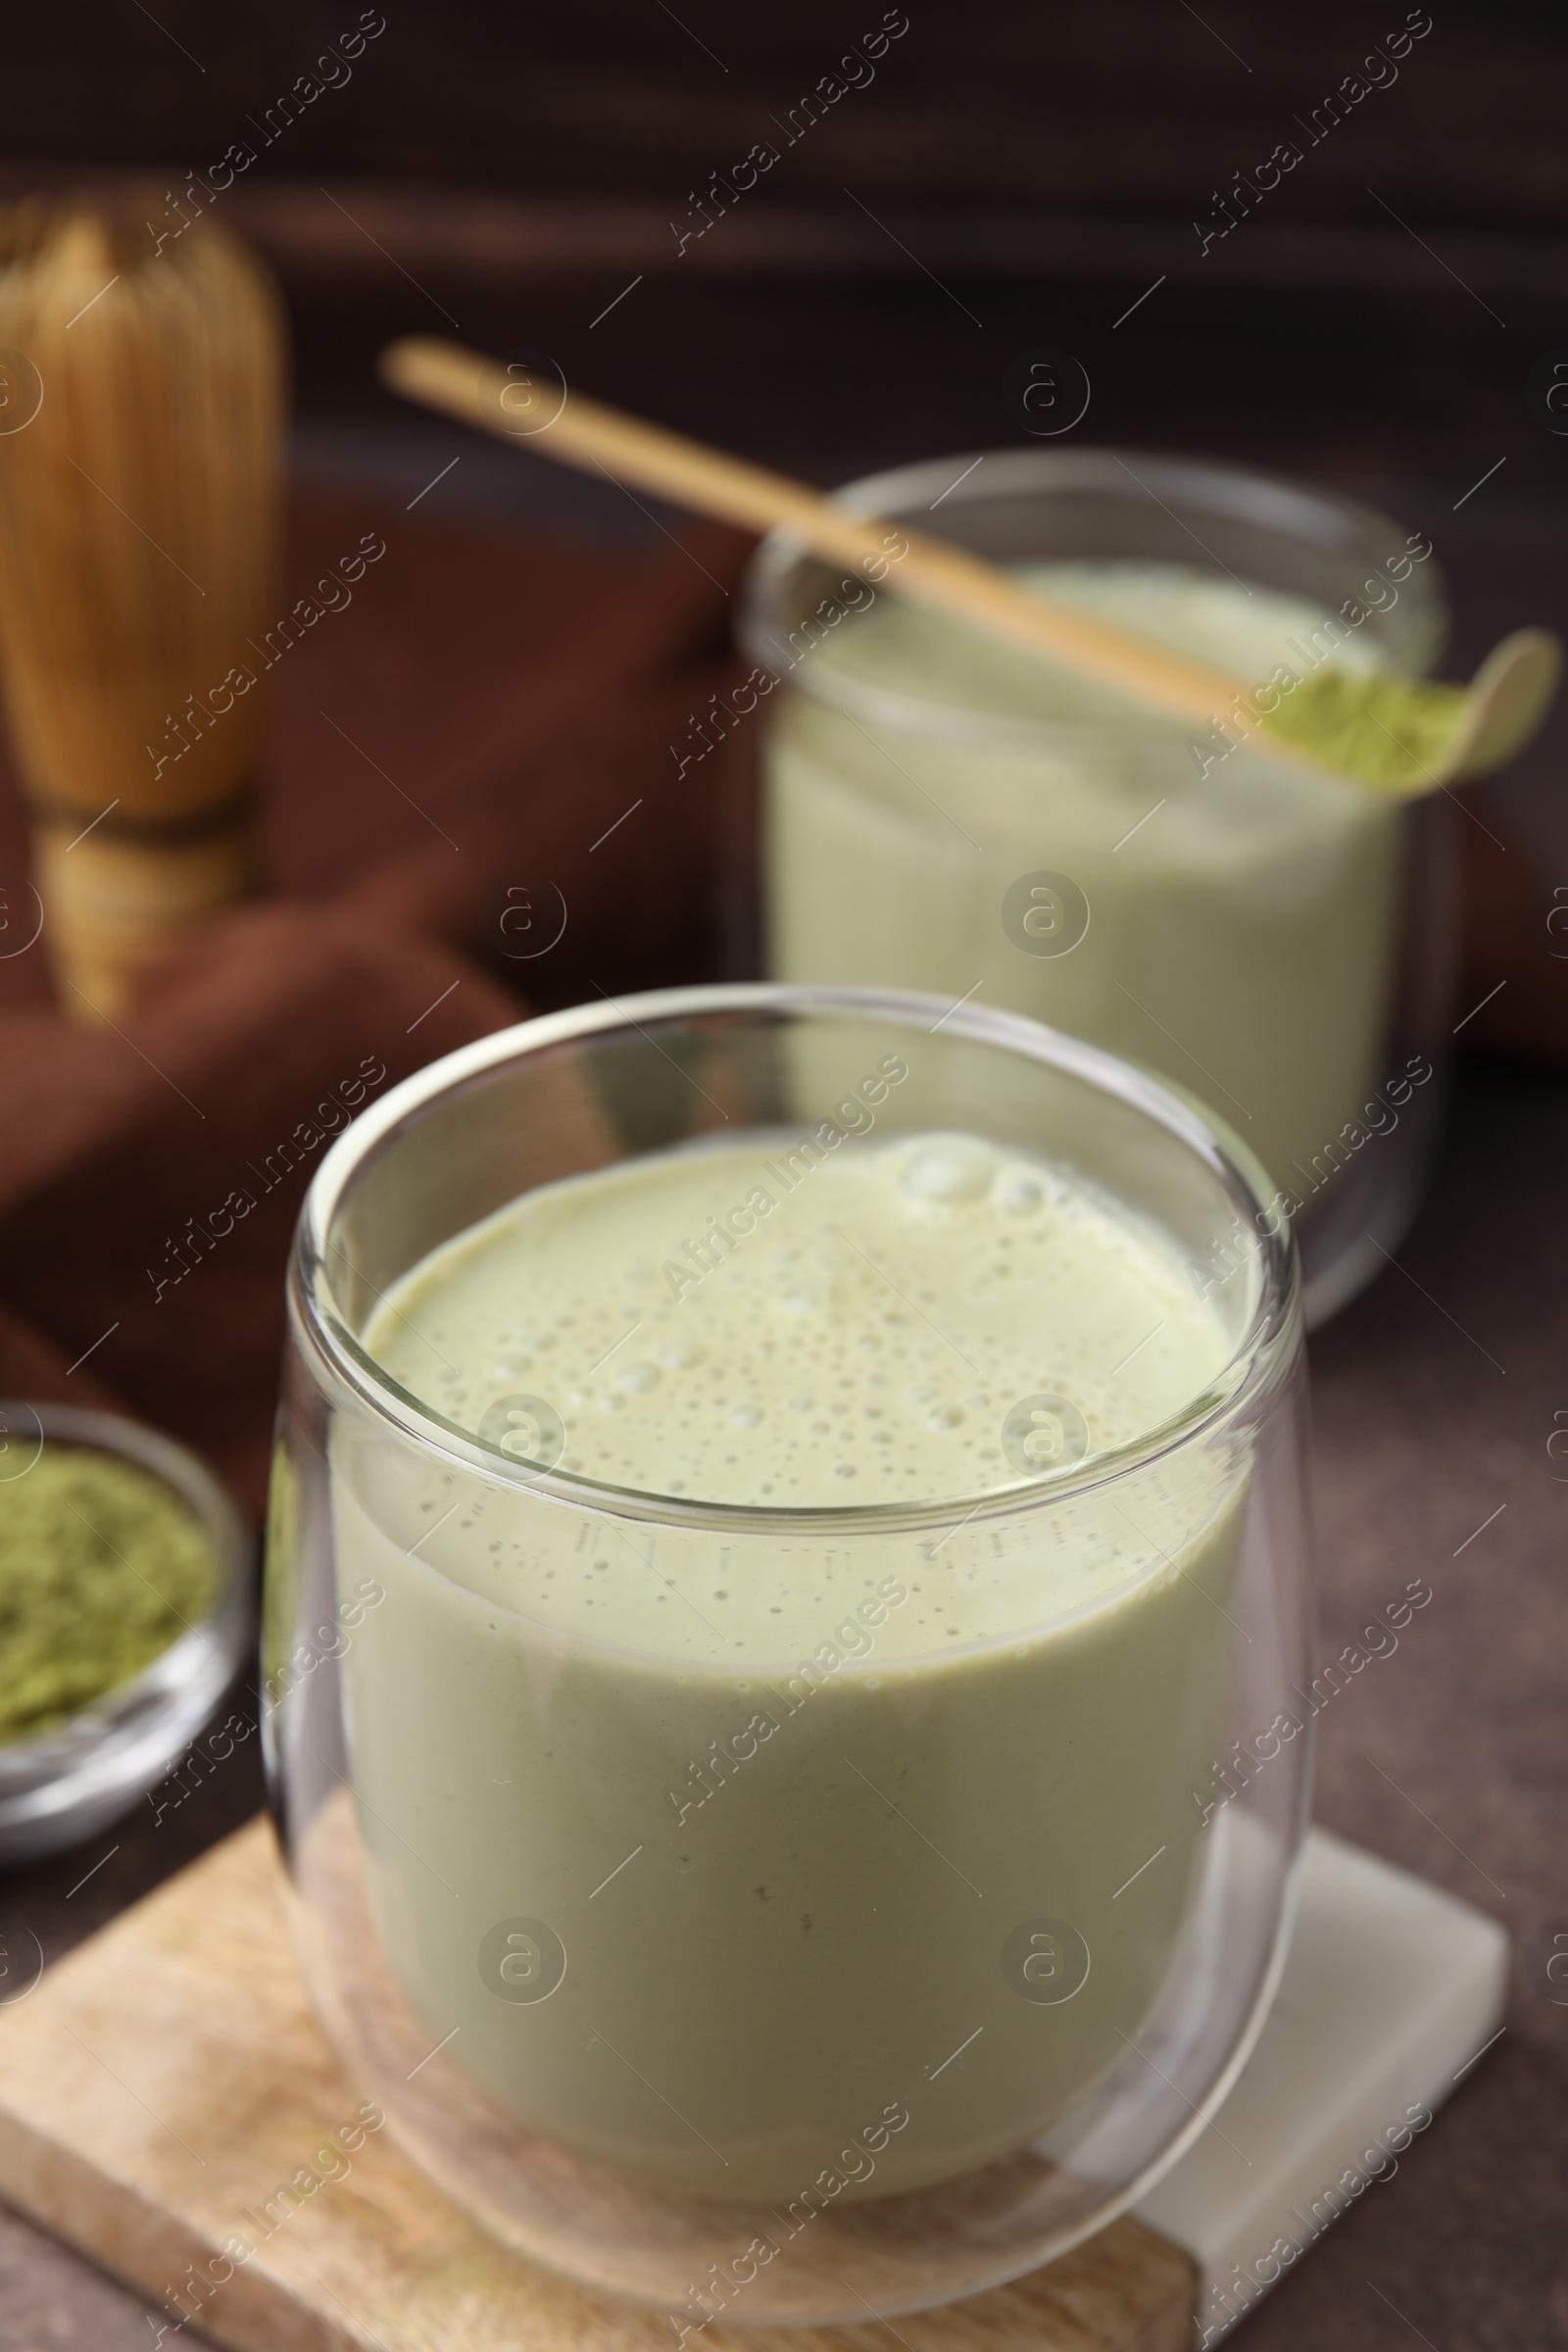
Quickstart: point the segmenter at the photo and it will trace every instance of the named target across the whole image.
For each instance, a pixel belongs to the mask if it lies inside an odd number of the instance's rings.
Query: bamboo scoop
[[[246,891],[252,880],[255,766],[267,655],[257,645],[271,621],[285,381],[280,311],[263,268],[210,221],[155,246],[139,210],[28,202],[0,217],[0,654],[12,738],[31,807],[44,937],[69,1013],[113,1017],[140,969],[187,923]]]
[[[1416,683],[1385,672],[1358,674],[1327,665],[1260,708],[1253,686],[1022,589],[1008,575],[956,546],[899,525],[858,516],[808,486],[501,366],[498,362],[441,339],[408,338],[388,345],[379,362],[382,378],[396,392],[566,463],[631,483],[674,503],[751,529],[787,529],[818,554],[913,599],[1003,637],[1201,731],[1204,745],[1222,751],[1227,737],[1259,736],[1271,753],[1350,778],[1392,798],[1415,797],[1501,762],[1521,748],[1543,718],[1559,675],[1562,648],[1548,630],[1520,629],[1495,647],[1469,688]]]

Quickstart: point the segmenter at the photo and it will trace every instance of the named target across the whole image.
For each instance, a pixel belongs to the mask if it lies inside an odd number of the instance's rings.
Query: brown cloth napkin
[[[298,498],[280,612],[308,598],[319,615],[277,660],[267,789],[267,895],[211,925],[158,970],[116,1029],[69,1024],[54,1007],[42,945],[3,955],[25,931],[26,824],[8,779],[0,793],[0,875],[9,879],[13,928],[0,936],[0,1394],[123,1404],[202,1449],[260,1511],[280,1356],[284,1264],[299,1202],[327,1143],[361,1106],[429,1060],[544,1005],[710,973],[734,818],[719,759],[677,770],[669,746],[730,674],[727,609],[748,543],[695,526],[659,559],[635,560],[384,512],[371,497]],[[517,961],[514,889],[544,881],[564,898],[566,930],[546,956]],[[384,546],[350,585],[356,551]]]

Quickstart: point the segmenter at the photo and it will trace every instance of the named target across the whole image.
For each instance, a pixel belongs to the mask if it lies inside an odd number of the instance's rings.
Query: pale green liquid
[[[854,719],[806,693],[777,695],[767,754],[770,962],[777,979],[907,987],[1020,1010],[1163,1072],[1203,1099],[1250,1146],[1283,1188],[1311,1192],[1313,1161],[1359,1111],[1382,1067],[1399,895],[1401,813],[1372,793],[1240,748],[1200,777],[1183,727],[1151,716],[1031,656],[896,597],[882,597],[807,651],[798,675],[839,677],[925,708],[905,724],[858,707]],[[1083,562],[1031,567],[1022,576],[1051,595],[1257,684],[1281,659],[1305,668],[1321,612],[1307,603],[1176,564]],[[1024,954],[1002,926],[1002,899],[1020,874],[1065,872],[1088,898],[1092,922],[1080,945],[1056,958]],[[1341,667],[1376,665],[1366,629],[1328,657]],[[997,738],[996,723],[1073,730],[1051,739]]]
[[[1122,2055],[1155,1992],[1192,1895],[1199,1824],[1189,1794],[1220,1746],[1244,1474],[1189,1446],[1120,1488],[972,1525],[978,1495],[1029,1483],[1001,1439],[1009,1406],[1043,1390],[1071,1399],[1096,1453],[1135,1440],[1179,1412],[1222,1372],[1231,1345],[1165,1236],[1064,1174],[959,1137],[857,1140],[784,1165],[796,1139],[740,1139],[628,1164],[528,1196],[416,1267],[374,1317],[366,1344],[401,1384],[466,1428],[507,1394],[543,1398],[565,1426],[564,1468],[627,1489],[800,1516],[686,1529],[562,1510],[526,1489],[457,1478],[343,1433],[333,1461],[339,1578],[385,1588],[347,1654],[351,1763],[379,1931],[406,1991],[444,2055],[532,2129],[673,2187],[787,2203],[870,2127],[882,2132],[861,2195],[949,2179],[1022,2144]],[[537,2005],[499,1998],[477,1967],[485,1933],[507,1919],[543,1920],[566,1950],[565,1978]],[[1060,2006],[1025,1999],[1003,1964],[1007,1936],[1039,1918],[1068,1921],[1093,1955],[1088,1980]],[[812,1522],[812,1512],[946,1499],[923,1536]],[[732,1235],[699,1281],[686,1249],[714,1219]]]

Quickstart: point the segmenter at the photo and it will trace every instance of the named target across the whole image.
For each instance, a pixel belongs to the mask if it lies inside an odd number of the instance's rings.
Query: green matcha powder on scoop
[[[1409,680],[1385,673],[1363,674],[1324,667],[1282,696],[1275,710],[1260,719],[1261,737],[1290,747],[1367,785],[1400,795],[1426,792],[1442,779],[1450,745],[1471,699],[1467,687]]]
[[[218,1574],[212,1541],[189,1505],[158,1476],[112,1453],[46,1443],[31,1470],[0,1486],[0,1745],[52,1730],[104,1694],[132,1679],[206,1615],[212,1603]]]

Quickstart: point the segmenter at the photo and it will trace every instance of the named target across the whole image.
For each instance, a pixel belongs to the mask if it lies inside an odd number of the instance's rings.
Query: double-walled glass
[[[767,968],[780,981],[910,987],[1008,1006],[1061,1027],[1189,1085],[1254,1149],[1298,1232],[1309,1324],[1324,1319],[1382,1268],[1414,1213],[1441,1116],[1456,928],[1448,800],[1401,804],[1131,708],[1096,723],[1041,724],[1006,707],[955,708],[953,677],[923,693],[836,657],[872,594],[775,532],[755,561],[742,633],[760,668],[779,679],[765,710]],[[1281,479],[1212,463],[1083,449],[1025,449],[940,460],[853,483],[838,495],[849,509],[932,530],[1004,565],[1073,562],[1176,565],[1237,595],[1261,586],[1330,615],[1285,654],[1306,675],[1338,646],[1412,676],[1428,669],[1446,633],[1446,596],[1429,539],[1364,506]],[[1260,687],[1240,651],[1215,662]]]
[[[867,991],[734,986],[644,996],[546,1017],[466,1048],[399,1088],[334,1146],[310,1188],[298,1239],[267,1589],[267,1741],[303,1974],[341,2063],[422,2169],[511,2246],[581,2280],[668,2310],[675,2323],[849,2321],[939,2303],[1037,2267],[1112,2218],[1203,2128],[1246,2056],[1279,1971],[1308,1785],[1306,1537],[1302,1486],[1302,1342],[1295,1250],[1256,1163],[1187,1100],[1094,1049],[1010,1014]],[[531,1189],[683,1145],[763,1130],[777,1152],[844,1150],[939,1127],[1044,1157],[1174,1240],[1228,1342],[1224,1370],[1169,1422],[1111,1453],[1035,1452],[1007,1487],[912,1507],[750,1509],[601,1485],[563,1468],[560,1399],[498,1396],[469,1431],[396,1385],[361,1340],[383,1296],[430,1250]],[[535,1616],[497,1557],[521,1543],[531,1568],[592,1582],[594,1634]],[[772,1653],[742,1661],[702,1608],[743,1579],[778,1589]],[[615,1590],[652,1577],[669,1593],[667,1639],[617,1634]],[[938,1651],[901,1600],[960,1591],[969,1634]],[[907,1073],[894,1091],[859,1084],[892,1061]]]

